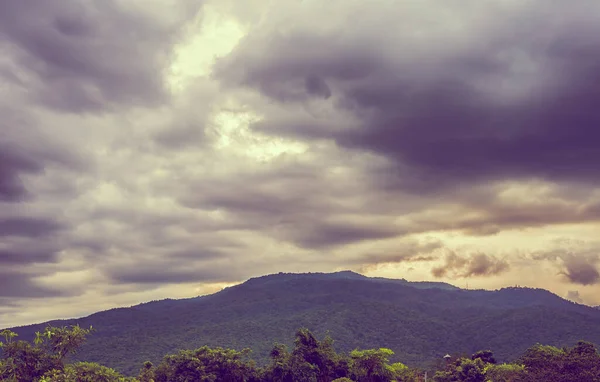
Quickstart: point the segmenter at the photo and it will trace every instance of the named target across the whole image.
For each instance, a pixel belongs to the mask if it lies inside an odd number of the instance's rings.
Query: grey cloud
[[[171,12],[179,11],[172,22],[157,19],[147,12],[150,8],[136,10],[133,4],[127,6],[114,0],[86,2],[52,0],[48,1],[30,1],[6,0],[0,6],[0,43],[14,60],[11,72],[5,79],[18,78],[18,83],[25,87],[32,98],[51,108],[73,112],[99,111],[134,105],[155,105],[166,100],[166,91],[162,82],[162,73],[169,63],[170,50],[186,20],[196,14],[192,1],[179,2],[176,7],[165,9],[163,15],[168,17]]]
[[[576,291],[569,290],[571,291],[568,291],[566,298],[573,301],[581,304],[583,301],[580,295],[579,291],[574,290]]]
[[[444,259],[444,264],[438,267],[432,268],[432,274],[436,277],[445,277],[443,276],[456,277],[488,276],[500,274],[507,271],[510,266],[506,260],[482,253],[471,254],[470,256],[462,257],[453,252],[449,252]]]
[[[0,271],[0,302],[4,296],[4,298],[8,298],[9,303],[11,298],[26,298],[49,297],[55,297],[65,295],[62,291],[57,290],[37,285],[31,280],[32,275],[15,271],[6,272],[4,271]]]
[[[467,260],[454,254],[455,253],[451,253],[446,256],[444,265],[442,266],[436,267],[432,269],[432,274],[436,277],[444,277],[450,271],[463,268],[467,264]]]
[[[0,201],[7,202],[17,202],[22,201],[31,196],[25,187],[20,176],[29,173],[39,173],[42,169],[41,164],[16,151],[15,149],[1,143],[0,141]]]
[[[396,237],[408,233],[401,227],[397,227],[388,222],[375,223],[361,219],[364,212],[360,206],[361,198],[354,209],[345,208],[338,205],[346,199],[356,198],[356,190],[352,190],[340,180],[341,183],[330,185],[319,168],[324,163],[310,164],[298,164],[291,163],[278,165],[270,169],[246,175],[234,176],[227,180],[205,180],[197,187],[191,186],[190,190],[202,190],[183,194],[179,202],[191,209],[224,211],[230,219],[231,226],[223,229],[237,229],[259,231],[276,239],[290,242],[304,249],[325,249],[368,240],[375,240]],[[343,216],[351,212],[357,213],[354,217]]]
[[[102,267],[103,273],[115,282],[129,284],[167,284],[201,282],[229,282],[239,280],[251,273],[251,267],[242,267],[232,261],[232,257],[225,252],[220,252],[216,250],[198,250],[194,257],[181,258],[181,253],[174,253],[174,256],[152,257],[145,261],[133,263],[114,263]]]
[[[502,273],[508,270],[509,266],[507,261],[503,259],[498,259],[488,255],[481,253],[477,253],[479,254],[472,255],[468,266],[464,273],[465,276],[470,276],[493,275]]]
[[[561,272],[571,283],[583,285],[590,285],[600,283],[600,274],[596,265],[591,261],[582,256],[569,256],[564,259],[564,270]]]
[[[331,97],[332,93],[326,82],[320,77],[311,75],[311,76],[306,77],[305,82],[305,87],[307,92],[312,95],[321,97],[327,99]]]
[[[228,272],[219,272],[212,269],[181,269],[177,270],[160,267],[155,268],[141,267],[138,269],[132,269],[116,270],[108,274],[113,281],[120,283],[149,284],[172,284],[181,283],[204,282],[215,282],[232,281],[237,280]]]
[[[554,263],[559,270],[559,274],[564,276],[567,281],[574,284],[585,285],[592,285],[600,283],[600,274],[597,265],[600,261],[600,252],[598,252],[598,247],[593,244],[587,243],[572,243],[556,242],[557,249],[549,251],[540,251],[529,254],[528,258],[537,261],[546,260]]]
[[[359,29],[351,34],[370,36],[349,44],[339,32],[349,28],[343,23],[326,32],[318,28],[310,30],[298,25],[287,33],[266,40],[259,29],[218,66],[217,74],[226,83],[252,87],[283,105],[292,102],[306,102],[304,80],[309,75],[317,76],[327,83],[333,95],[329,101],[341,113],[351,112],[361,123],[361,127],[334,132],[334,140],[342,146],[385,156],[395,164],[394,173],[402,190],[416,192],[436,192],[456,185],[509,178],[516,179],[543,178],[551,181],[600,182],[595,164],[600,161],[600,151],[595,143],[600,140],[597,126],[600,122],[594,107],[600,100],[594,81],[600,74],[600,39],[596,3],[586,2],[591,12],[560,12],[562,4],[554,3],[557,13],[542,12],[548,5],[542,1],[532,1],[525,4],[507,6],[508,11],[500,13],[495,5],[477,6],[472,2],[463,10],[467,16],[473,9],[472,34],[439,30],[417,46],[414,35],[403,36],[388,29]],[[454,51],[440,47],[445,41],[452,42],[462,38]],[[402,20],[412,16],[409,10],[397,22],[399,31],[403,31]],[[296,136],[311,140],[314,135],[304,136],[304,130],[295,130]],[[331,138],[332,131],[322,131],[321,138]],[[378,39],[379,46],[367,45]],[[297,128],[292,124],[279,130]]]
[[[156,126],[156,130],[149,134],[151,140],[155,149],[173,151],[196,150],[207,150],[214,137],[210,135],[210,129],[214,126],[210,123],[209,118],[221,93],[215,81],[203,78],[195,78],[185,91],[174,99],[169,118]],[[125,147],[130,148],[130,145],[125,143]]]
[[[214,219],[205,214],[200,214],[195,211],[175,209],[168,212],[160,212],[132,206],[119,208],[97,208],[89,210],[81,219],[87,220],[81,223],[93,227],[93,231],[88,230],[86,234],[71,234],[70,239],[70,244],[89,257],[90,261],[94,261],[112,247],[135,253],[151,252],[160,254],[167,257],[196,253],[201,254],[213,253],[215,247],[233,247],[237,245],[235,239],[230,236],[220,234],[221,231],[235,230],[244,227],[239,223]]]
[[[0,137],[0,202],[17,203],[36,199],[36,190],[28,190],[27,177],[37,177],[45,175],[50,169],[57,169],[64,174],[76,174],[93,169],[93,162],[88,158],[77,148],[61,144],[53,135],[44,133],[40,127],[44,124],[31,111],[24,108],[16,109],[8,105],[11,100],[0,99],[0,111],[3,117],[0,123],[0,129],[3,133]],[[52,181],[55,186],[61,186],[61,178]]]
[[[428,262],[438,260],[440,256],[435,252],[443,247],[443,242],[436,240],[424,242],[423,241],[404,241],[397,243],[390,249],[385,251],[367,252],[355,258],[349,258],[345,260],[349,263],[353,263],[361,265],[365,268],[376,266],[380,264],[393,263],[403,263]]]
[[[29,265],[35,263],[44,263],[57,261],[57,249],[48,249],[22,248],[14,246],[8,248],[0,248],[0,265],[13,264]]]
[[[4,236],[8,236],[41,237],[49,235],[65,227],[61,224],[53,219],[48,219],[28,217],[18,217],[4,218],[0,217],[0,237]]]
[[[217,259],[221,257],[225,256],[225,252],[221,251],[217,249],[201,248],[186,248],[184,249],[176,250],[172,252],[169,252],[166,256],[171,259],[175,259],[183,261],[188,261],[198,259]],[[241,246],[239,249],[242,250]]]
[[[166,130],[161,131],[154,136],[154,141],[163,147],[170,149],[180,149],[192,147],[201,148],[206,144],[206,137],[203,125],[188,124],[181,127],[172,127]]]
[[[324,249],[364,241],[390,238],[400,236],[403,232],[388,226],[359,223],[344,222],[334,223],[323,221],[316,221],[314,222],[307,221],[289,225],[283,229],[278,229],[282,233],[281,237],[287,239],[303,248],[318,249]]]
[[[443,214],[439,216],[414,217],[411,221],[411,230],[417,232],[433,230],[457,230],[472,236],[484,236],[496,234],[504,230],[525,227],[542,227],[547,225],[577,223],[596,222],[600,221],[600,215],[592,198],[588,199],[580,196],[559,195],[552,193],[527,201],[517,199],[511,200],[502,200],[502,190],[480,191],[476,189],[461,188],[454,193],[449,193],[444,196],[445,202],[453,203],[450,208],[456,208],[460,205],[460,213]],[[436,202],[432,199],[432,205]],[[476,199],[481,196],[481,200]]]

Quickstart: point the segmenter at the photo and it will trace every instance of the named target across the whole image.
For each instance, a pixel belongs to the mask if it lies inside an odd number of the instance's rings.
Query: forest
[[[250,349],[237,350],[219,347],[203,346],[193,350],[180,350],[173,354],[168,354],[156,365],[148,361],[140,365],[138,376],[125,376],[113,369],[94,362],[72,361],[72,357],[96,329],[73,325],[68,327],[47,326],[43,331],[36,332],[34,341],[18,340],[18,334],[8,329],[1,331],[0,381],[21,382],[152,382],[174,382],[211,381],[252,382],[256,381],[283,382],[344,382],[424,381],[513,382],[520,381],[587,382],[600,381],[600,354],[593,343],[582,341],[571,347],[559,347],[537,344],[527,349],[520,357],[509,363],[498,363],[490,349],[481,350],[471,354],[449,354],[433,363],[428,368],[413,368],[398,362],[390,362],[393,351],[387,348],[356,349],[346,353],[336,351],[333,339],[329,336],[319,339],[307,328],[296,330],[293,349],[289,349],[286,345],[275,343],[272,348],[269,361],[261,366],[251,358]]]

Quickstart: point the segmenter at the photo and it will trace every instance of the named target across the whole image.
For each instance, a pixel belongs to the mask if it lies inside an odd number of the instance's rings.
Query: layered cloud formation
[[[546,288],[578,302],[600,305],[600,171],[600,86],[600,3],[584,0],[575,6],[552,0],[524,0],[503,2],[420,0],[361,2],[353,0],[143,1],[6,0],[0,4],[0,298],[0,327],[84,314],[110,307],[166,297],[186,297],[214,291],[228,284],[267,273],[352,269],[372,275],[449,281],[488,289],[518,284]]]

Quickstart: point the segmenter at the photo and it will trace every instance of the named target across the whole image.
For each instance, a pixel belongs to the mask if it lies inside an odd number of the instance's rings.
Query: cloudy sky
[[[579,0],[576,5],[562,0],[123,0],[2,0],[0,10],[0,328],[74,316],[155,299],[189,297],[212,292],[254,276],[278,272],[354,270],[372,276],[445,281],[461,287],[493,289],[513,285],[541,287],[578,302],[600,305],[600,1]]]

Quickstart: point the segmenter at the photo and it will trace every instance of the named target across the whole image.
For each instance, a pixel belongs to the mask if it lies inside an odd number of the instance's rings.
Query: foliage
[[[348,374],[348,358],[337,354],[333,347],[333,341],[328,335],[323,341],[319,341],[308,329],[302,328],[297,331],[295,337],[295,346],[291,354],[285,345],[279,344],[275,344],[270,354],[272,361],[270,365],[265,369],[263,379],[269,381],[318,381],[329,381],[343,377]]]
[[[151,361],[148,361],[144,362],[143,367],[141,368],[139,373],[137,379],[140,382],[154,382],[155,373],[154,370],[154,366]]]
[[[520,359],[525,368],[530,379],[543,380],[562,382],[579,381],[600,381],[600,355],[594,345],[588,342],[580,341],[571,348],[566,347],[561,349],[555,347],[538,344],[528,349]]]
[[[439,382],[451,382],[455,381],[476,382],[485,382],[485,364],[481,358],[471,359],[465,358],[461,358],[449,364],[446,370],[437,372],[434,377],[434,381]]]
[[[82,362],[78,362],[71,365],[68,365],[62,370],[55,369],[48,372],[40,379],[40,382],[118,382],[135,381],[135,378],[127,378],[114,370],[96,363]]]
[[[44,332],[36,332],[35,344],[46,348],[51,352],[55,354],[59,361],[63,361],[69,354],[75,354],[80,347],[86,340],[87,336],[94,330],[92,326],[88,329],[83,329],[78,325],[74,325],[69,328],[65,327],[53,327],[49,326],[45,328]]]
[[[253,361],[246,360],[249,350],[238,351],[230,349],[216,348],[212,349],[207,346],[204,346],[195,350],[183,350],[173,355],[167,355],[157,368],[154,374],[154,378],[156,382],[183,382],[204,381],[208,382],[217,381],[243,382],[246,381],[259,381],[259,375]]]
[[[524,365],[514,364],[491,364],[486,366],[485,371],[486,380],[494,382],[524,382],[528,381],[526,371]]]
[[[352,360],[351,366],[352,374],[352,378],[357,381],[363,382],[372,382],[387,381],[393,379],[393,369],[387,365],[390,357],[394,354],[392,350],[385,348],[379,348],[381,349],[359,350],[355,350],[350,353],[350,356]]]
[[[47,353],[41,348],[25,341],[13,341],[3,346],[2,363],[0,366],[0,380],[21,381],[34,381],[50,370],[63,368],[56,356]]]
[[[55,327],[47,326],[43,332],[37,332],[36,337],[33,344],[26,341],[14,341],[13,338],[17,336],[14,332],[3,330],[0,334],[4,337],[6,342],[2,344],[2,356],[0,366],[0,380],[21,381],[31,382],[37,380],[46,373],[54,370],[63,371],[65,358],[70,354],[74,354],[85,340],[87,335],[91,332],[93,328],[83,329],[79,326],[65,327]]]
[[[495,364],[497,363],[495,359],[491,350],[480,350],[482,351],[478,351],[472,355],[471,359],[473,360],[480,359],[485,363]]]
[[[211,382],[221,381],[238,382],[410,382],[423,381],[424,372],[399,362],[389,362],[394,352],[387,348],[353,350],[348,354],[336,352],[331,336],[327,335],[321,340],[305,327],[296,331],[293,350],[289,351],[286,345],[275,343],[270,352],[271,363],[261,368],[250,358],[250,349],[238,350],[216,347],[203,346],[194,350],[181,350],[173,354],[166,355],[156,368],[149,360],[143,364],[137,377],[126,377],[114,369],[92,362],[65,363],[66,358],[77,351],[91,330],[78,327],[48,327],[38,334],[34,342],[16,341],[14,332],[4,331],[0,333],[4,338],[0,363],[0,381],[21,382]],[[600,354],[592,343],[580,341],[574,346],[559,348],[553,346],[537,344],[527,349],[515,363],[497,364],[492,350],[480,350],[469,356],[450,357],[442,368],[435,373],[432,381],[443,382],[517,382],[534,381],[573,382],[577,381],[600,382]]]

